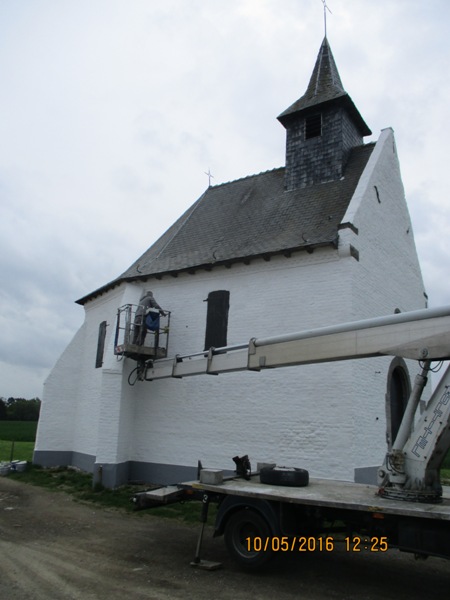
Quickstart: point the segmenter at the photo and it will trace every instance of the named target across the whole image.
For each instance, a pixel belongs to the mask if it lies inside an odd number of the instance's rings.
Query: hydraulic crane
[[[450,358],[450,306],[436,309],[426,309],[272,337],[251,340],[247,343],[158,360],[144,360],[139,363],[138,372],[139,379],[149,381],[165,378],[177,378],[205,374],[220,374],[247,370],[258,371],[265,369],[324,362],[357,359],[379,356],[396,356],[417,360],[422,366],[422,371],[416,378],[397,437],[379,472],[380,493],[387,497],[414,501],[439,502],[441,492],[439,469],[450,446],[450,370],[447,370],[415,426],[414,422],[417,409],[432,361],[442,361]]]
[[[273,337],[251,340],[247,343],[158,360],[138,356],[137,378],[142,381],[253,370],[383,356],[396,356],[418,361],[422,368],[415,381],[396,438],[378,471],[378,487],[332,480],[305,479],[300,487],[285,488],[282,483],[263,481],[262,472],[245,476],[230,477],[199,468],[198,481],[185,482],[137,494],[134,499],[136,506],[142,508],[194,498],[202,500],[202,526],[193,565],[212,569],[214,564],[200,559],[200,548],[209,502],[218,503],[214,536],[223,534],[231,556],[244,568],[254,569],[262,567],[276,551],[284,547],[314,550],[333,550],[335,541],[343,542],[347,551],[358,551],[363,547],[372,551],[386,551],[390,546],[424,557],[431,555],[450,558],[450,498],[440,483],[440,468],[450,447],[450,366],[419,416],[417,410],[433,361],[450,360],[450,307],[421,310]],[[278,476],[287,474],[279,467]]]

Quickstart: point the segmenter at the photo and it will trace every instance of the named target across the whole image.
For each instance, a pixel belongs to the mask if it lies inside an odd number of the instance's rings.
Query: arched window
[[[411,390],[411,385],[407,366],[404,360],[400,358],[395,358],[391,363],[388,376],[386,401],[387,423],[387,438],[389,450],[391,449],[397,435],[410,394]]]

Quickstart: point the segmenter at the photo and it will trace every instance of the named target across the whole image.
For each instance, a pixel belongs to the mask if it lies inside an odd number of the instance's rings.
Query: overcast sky
[[[213,185],[284,165],[285,131],[275,117],[305,92],[324,33],[322,0],[0,0],[0,396],[42,397],[43,380],[84,319],[84,309],[73,302],[119,275],[143,252],[200,196],[209,183],[205,171],[211,169]],[[405,189],[430,306],[450,304],[450,215],[448,146],[450,138],[450,2],[441,0],[328,0],[328,38],[345,88],[375,134],[364,141],[377,140],[381,128],[394,128]]]

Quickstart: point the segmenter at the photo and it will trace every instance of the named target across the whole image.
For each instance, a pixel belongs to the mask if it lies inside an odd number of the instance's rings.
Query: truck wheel
[[[260,472],[260,482],[265,484],[274,485],[298,487],[303,487],[308,485],[309,481],[309,472],[305,469],[285,467],[263,467]]]
[[[267,563],[273,557],[272,545],[271,541],[272,537],[272,531],[267,521],[257,512],[246,507],[231,515],[226,525],[224,534],[226,546],[231,557],[242,567],[249,570],[257,570]]]

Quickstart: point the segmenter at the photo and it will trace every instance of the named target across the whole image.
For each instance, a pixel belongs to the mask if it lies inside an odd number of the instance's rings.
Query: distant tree
[[[17,398],[9,397],[6,402],[6,417],[8,420],[19,421],[38,421],[41,402],[38,398],[28,400],[23,398]]]

